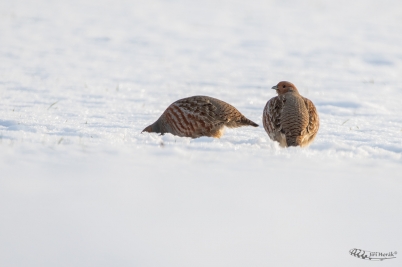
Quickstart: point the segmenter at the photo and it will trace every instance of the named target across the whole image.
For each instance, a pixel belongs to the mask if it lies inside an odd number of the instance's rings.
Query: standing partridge
[[[263,124],[266,131],[271,139],[278,142],[282,147],[295,146],[299,146],[304,147],[309,145],[314,140],[319,128],[319,119],[318,114],[314,105],[310,100],[300,95],[296,87],[292,83],[285,81],[281,81],[277,85],[272,87],[278,94],[278,96],[271,98],[267,103],[263,112]]]
[[[182,137],[187,137],[196,138],[204,136],[219,138],[223,135],[224,127],[235,128],[243,126],[251,126],[258,127],[258,125],[244,116],[233,106],[221,100],[206,96],[194,96],[178,100],[170,105],[159,118],[157,121],[145,128],[142,132],[154,132],[162,134],[169,133]]]

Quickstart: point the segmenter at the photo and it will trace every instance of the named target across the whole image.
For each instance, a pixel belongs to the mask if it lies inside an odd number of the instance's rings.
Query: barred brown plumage
[[[162,134],[169,133],[182,137],[186,137],[197,138],[202,136],[206,136],[220,138],[223,134],[224,127],[235,128],[243,126],[251,126],[258,127],[258,125],[241,114],[236,108],[229,104],[218,99],[206,96],[194,96],[178,100],[170,105],[159,118],[156,122],[146,127],[142,132],[154,132]]]
[[[290,82],[283,81],[271,88],[276,90],[278,96],[271,98],[267,103],[263,112],[263,125],[270,138],[275,141],[278,141],[282,147],[295,146],[307,146],[314,140],[319,128],[319,119],[318,114],[314,105],[310,100],[300,95],[296,87]]]

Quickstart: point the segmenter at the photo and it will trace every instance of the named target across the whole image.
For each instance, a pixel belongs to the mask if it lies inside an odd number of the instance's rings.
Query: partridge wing
[[[263,116],[263,124],[264,128],[272,140],[275,140],[276,133],[280,131],[281,131],[282,127],[281,123],[281,116],[285,100],[284,96],[276,96],[278,97],[271,98],[267,103],[264,109]]]
[[[308,111],[309,117],[309,122],[306,130],[311,137],[313,137],[317,134],[319,127],[319,117],[316,108],[312,102],[312,101],[306,98],[304,98],[304,100],[306,107]]]

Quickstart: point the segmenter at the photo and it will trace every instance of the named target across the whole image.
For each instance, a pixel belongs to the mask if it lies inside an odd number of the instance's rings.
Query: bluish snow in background
[[[397,1],[234,1],[27,1],[0,1],[0,183],[0,266],[348,266],[366,266],[367,262],[348,255],[348,250],[355,247],[378,252],[402,251],[401,177],[402,165],[402,4]],[[156,120],[168,105],[176,100],[192,95],[209,95],[231,103],[250,119],[260,124],[259,128],[228,129],[221,139],[202,138],[194,139],[140,133],[143,128]],[[262,111],[266,102],[276,94],[270,88],[283,79],[295,83],[301,93],[315,103],[321,119],[320,131],[314,143],[307,149],[281,149],[269,139],[262,126]],[[386,266],[400,266],[401,258],[381,262]]]

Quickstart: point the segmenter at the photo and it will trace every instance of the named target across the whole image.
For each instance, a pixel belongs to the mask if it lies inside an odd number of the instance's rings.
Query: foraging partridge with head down
[[[272,87],[278,94],[278,96],[271,98],[266,105],[263,114],[263,124],[266,131],[271,139],[280,143],[281,147],[296,146],[306,147],[314,140],[319,128],[319,119],[318,114],[314,105],[310,100],[300,95],[296,87],[290,82],[283,81]]]
[[[154,132],[162,134],[169,133],[182,137],[186,137],[197,138],[202,136],[206,136],[220,138],[223,134],[224,127],[235,128],[243,126],[252,126],[257,127],[258,125],[244,116],[233,106],[223,101],[207,96],[194,96],[178,100],[171,104],[164,112],[157,121],[144,129],[143,132]]]

